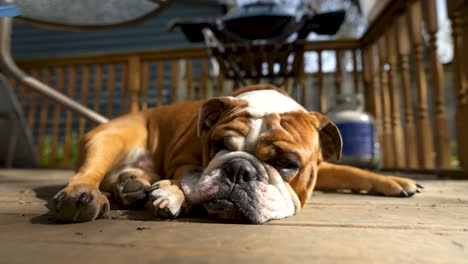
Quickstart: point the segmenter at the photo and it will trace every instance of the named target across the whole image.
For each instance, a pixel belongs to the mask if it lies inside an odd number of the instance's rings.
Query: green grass
[[[78,148],[79,138],[76,133],[72,133],[71,137],[70,152],[70,159],[67,163],[65,160],[65,150],[63,141],[57,143],[57,147],[55,160],[55,164],[59,167],[73,167],[77,160],[78,156]],[[52,151],[52,137],[49,135],[47,135],[44,140],[43,150],[39,150],[42,154],[42,159],[40,162],[40,167],[51,167],[53,163],[51,159]]]

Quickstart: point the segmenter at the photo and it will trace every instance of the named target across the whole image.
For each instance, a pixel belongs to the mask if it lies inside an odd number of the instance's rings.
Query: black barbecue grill
[[[209,55],[216,59],[224,76],[233,79],[239,84],[245,85],[244,79],[255,79],[268,78],[274,83],[279,77],[283,80],[292,77],[298,77],[302,72],[303,64],[304,42],[311,31],[323,35],[335,35],[344,20],[345,14],[343,10],[317,14],[311,10],[298,14],[288,10],[285,6],[277,3],[264,1],[257,3],[249,4],[233,9],[221,18],[211,20],[205,19],[182,20],[177,18],[169,24],[169,30],[179,26],[189,41],[196,42],[204,41],[207,46]]]

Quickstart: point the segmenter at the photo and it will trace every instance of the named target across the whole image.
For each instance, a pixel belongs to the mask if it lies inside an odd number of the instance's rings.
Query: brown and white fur
[[[129,207],[145,204],[149,200],[157,216],[174,218],[189,214],[193,205],[202,205],[210,215],[223,219],[240,219],[257,224],[296,215],[309,199],[314,188],[322,190],[338,190],[345,189],[389,196],[408,197],[419,191],[420,185],[409,179],[381,175],[348,166],[332,164],[325,161],[335,155],[339,160],[342,146],[341,137],[337,128],[327,117],[315,112],[309,112],[279,89],[266,85],[257,85],[240,89],[230,96],[218,97],[209,100],[172,104],[121,117],[100,126],[87,133],[82,140],[80,149],[81,159],[76,173],[65,188],[55,195],[51,202],[51,212],[61,221],[89,221],[105,215],[109,209],[109,201],[100,191],[113,193],[116,200]]]

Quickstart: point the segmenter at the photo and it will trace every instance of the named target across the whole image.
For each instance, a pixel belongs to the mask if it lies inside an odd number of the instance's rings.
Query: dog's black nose
[[[257,180],[257,172],[255,168],[251,163],[251,162],[245,159],[240,158],[236,158],[226,163],[223,169],[230,181],[237,184],[244,182],[252,181]]]

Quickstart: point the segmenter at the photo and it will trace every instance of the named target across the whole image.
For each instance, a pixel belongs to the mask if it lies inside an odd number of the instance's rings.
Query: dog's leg
[[[347,189],[356,192],[364,191],[370,194],[382,194],[387,196],[404,197],[408,197],[413,195],[423,187],[410,179],[398,177],[381,175],[353,167],[344,165],[338,165],[325,162],[322,162],[319,167],[316,189],[321,190],[343,190]]]
[[[202,171],[198,166],[186,165],[188,166],[182,166],[175,171],[173,179],[169,180],[162,180],[155,183],[150,187],[150,198],[154,208],[154,212],[155,216],[165,218],[177,218],[189,214],[192,208],[186,197],[182,189],[182,178],[187,177],[199,177]]]
[[[87,133],[82,140],[80,146],[80,150],[81,158],[77,172],[70,180],[67,186],[53,197],[50,203],[50,210],[58,220],[79,222],[93,220],[107,213],[109,209],[109,203],[107,197],[102,194],[98,188],[105,175],[109,173],[113,168],[118,166],[128,155],[136,150],[146,148],[147,134],[146,123],[143,115],[132,115],[116,119],[106,124],[100,126]]]

